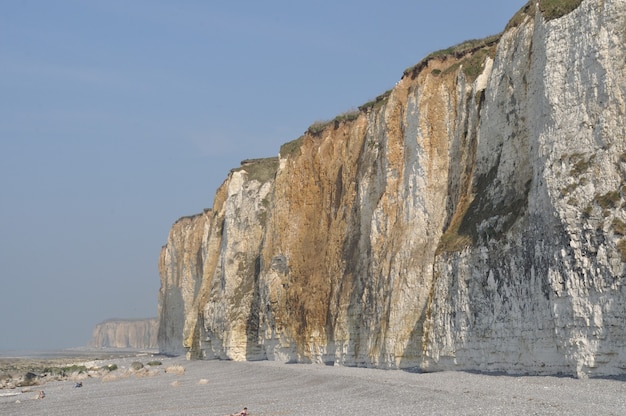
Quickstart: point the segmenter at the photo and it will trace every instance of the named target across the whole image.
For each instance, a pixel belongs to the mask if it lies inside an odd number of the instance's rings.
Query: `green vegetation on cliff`
[[[288,158],[292,156],[295,156],[297,152],[300,148],[302,144],[303,138],[305,136],[301,136],[301,137],[286,143],[281,146],[279,153],[282,158]]]
[[[484,70],[485,62],[488,55],[491,59],[495,58],[496,47],[496,43],[492,43],[486,45],[480,49],[476,50],[455,64],[446,69],[443,73],[446,74],[455,71],[459,68],[462,68],[463,73],[469,82],[473,82]]]
[[[352,110],[342,113],[331,120],[323,121],[317,121],[310,125],[306,132],[307,133],[313,135],[317,135],[319,134],[328,127],[332,125],[336,128],[342,123],[356,120],[360,114],[361,107],[359,107],[359,110]]]
[[[278,170],[279,162],[278,157],[270,157],[272,158],[251,159],[247,159],[241,162],[241,167],[233,170],[234,171],[245,171],[248,175],[248,180],[256,180],[263,183],[268,181],[274,178]]]
[[[577,8],[581,4],[582,0],[540,0],[539,5],[540,9],[545,19],[548,20],[559,18],[571,12]]]
[[[508,192],[505,197],[495,201],[489,191],[497,181],[496,175],[499,164],[499,160],[488,173],[478,176],[473,186],[471,203],[467,198],[460,202],[456,212],[442,236],[437,247],[437,253],[459,251],[472,244],[476,244],[482,239],[493,239],[497,240],[504,236],[519,218],[523,216],[528,204],[528,199],[531,183],[530,178],[526,183],[523,189],[517,192]]]
[[[375,99],[367,102],[359,107],[359,111],[366,112],[372,109],[376,110],[386,104],[392,91],[391,89],[376,97]]]
[[[539,8],[544,17],[547,21],[559,18],[573,11],[581,4],[582,0],[539,0]],[[518,11],[511,19],[506,26],[505,31],[518,26],[528,17],[534,17],[536,10],[535,1],[531,0]]]
[[[428,64],[433,59],[445,60],[448,56],[460,60],[444,70],[434,69],[432,75],[448,74],[460,68],[469,82],[474,81],[483,71],[486,57],[495,58],[497,44],[501,37],[502,33],[480,39],[470,39],[445,49],[439,50],[429,54],[415,65],[406,69],[403,73],[403,77],[415,78]],[[392,90],[388,90],[374,99],[358,107],[358,111],[349,111],[341,114],[331,120],[317,121],[311,124],[305,132],[313,136],[321,134],[324,130],[332,125],[336,127],[343,122],[356,120],[361,113],[365,113],[371,110],[377,110],[387,102]],[[582,0],[539,0],[539,8],[545,19],[550,20],[564,16],[574,10],[581,4]],[[536,10],[535,2],[530,1],[517,12],[505,27],[505,31],[518,26],[528,17],[533,17]],[[291,157],[300,147],[302,137],[282,145],[280,152],[281,157]]]
[[[447,73],[457,69],[462,65],[464,74],[470,79],[474,79],[481,73],[484,59],[487,55],[494,57],[497,43],[502,35],[498,34],[481,39],[471,39],[451,47],[433,52],[427,56],[415,65],[406,69],[403,73],[403,77],[409,77],[414,78],[427,66],[429,61],[436,59],[443,60],[450,56],[461,60],[444,71]],[[437,71],[436,75],[441,73]]]
[[[309,126],[305,133],[314,136],[321,134],[324,130],[332,126],[337,129],[342,123],[355,121],[362,113],[366,113],[371,110],[377,110],[387,103],[388,99],[391,94],[392,90],[390,89],[372,100],[358,107],[358,110],[350,110],[340,114],[331,120],[316,121]],[[281,146],[279,153],[282,158],[288,158],[296,155],[302,144],[304,136],[302,136],[297,139],[286,143]]]

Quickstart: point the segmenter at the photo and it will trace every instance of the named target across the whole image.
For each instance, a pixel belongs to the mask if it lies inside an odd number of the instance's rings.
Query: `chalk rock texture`
[[[96,325],[93,331],[92,338],[89,344],[90,347],[107,348],[158,349],[157,335],[158,335],[158,318],[150,318],[148,319],[113,319],[102,322]]]
[[[186,352],[191,358],[312,362],[384,368],[416,368],[428,371],[456,369],[538,374],[569,374],[581,377],[623,374],[626,367],[626,210],[626,121],[626,0],[585,0],[554,16],[542,2],[527,4],[511,21],[501,35],[431,55],[405,72],[394,88],[356,111],[310,127],[302,137],[282,146],[278,158],[245,161],[231,172],[216,194],[213,208],[175,223],[160,258],[159,345],[162,352]]]

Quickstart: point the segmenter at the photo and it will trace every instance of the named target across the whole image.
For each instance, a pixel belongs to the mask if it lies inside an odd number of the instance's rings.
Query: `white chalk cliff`
[[[157,338],[158,332],[158,318],[148,318],[146,319],[110,319],[97,324],[94,328],[89,346],[99,348],[120,348],[143,349],[154,349],[158,348]]]
[[[552,7],[553,2],[528,3],[511,21],[501,35],[433,54],[406,71],[394,88],[354,113],[342,115],[324,125],[314,125],[300,138],[283,146],[276,159],[248,160],[230,173],[216,195],[213,208],[175,223],[160,258],[159,345],[162,352],[187,352],[191,358],[262,359],[425,370],[470,370],[586,376],[622,375],[626,368],[626,186],[626,0],[563,1],[565,9]]]

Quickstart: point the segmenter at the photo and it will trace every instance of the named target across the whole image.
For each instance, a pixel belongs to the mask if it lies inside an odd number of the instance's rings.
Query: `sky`
[[[526,3],[522,0],[359,1],[345,0],[321,1],[125,0],[0,0],[0,350],[47,350],[86,346],[97,323],[112,318],[143,318],[157,316],[159,282],[158,259],[172,224],[179,218],[211,207],[215,190],[243,159],[276,156],[281,144],[297,138],[314,122],[331,119],[368,101],[394,86],[405,70],[433,51],[501,32],[512,15]]]

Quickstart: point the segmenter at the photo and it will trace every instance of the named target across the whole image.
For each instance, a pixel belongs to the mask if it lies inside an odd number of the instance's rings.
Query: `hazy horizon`
[[[326,1],[302,4],[286,1],[219,3],[198,1],[56,1],[27,0],[0,4],[0,176],[2,183],[0,258],[0,350],[53,350],[86,346],[96,324],[112,318],[132,319],[156,316],[160,282],[157,266],[161,246],[166,243],[170,226],[179,218],[211,207],[215,191],[242,159],[276,156],[282,144],[297,138],[315,121],[325,120],[363,104],[394,86],[406,69],[434,51],[471,39],[499,33],[525,1],[468,2],[453,0],[422,4],[412,1]]]

